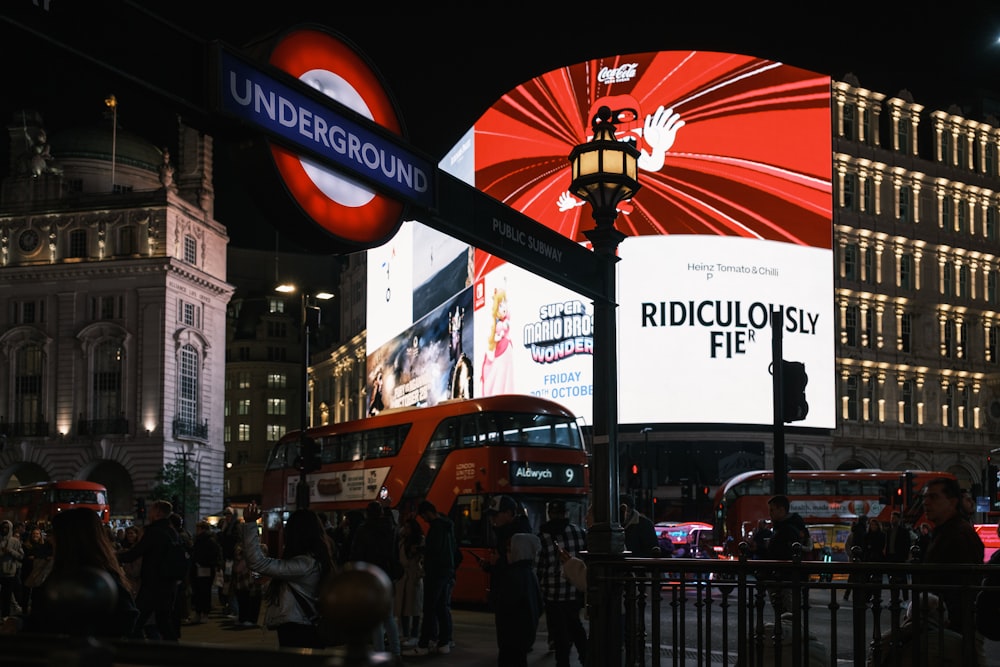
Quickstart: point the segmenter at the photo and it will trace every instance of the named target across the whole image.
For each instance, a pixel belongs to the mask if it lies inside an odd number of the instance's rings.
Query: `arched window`
[[[37,429],[43,427],[43,398],[44,354],[41,346],[29,343],[18,348],[14,357],[14,392],[13,421],[20,425],[20,433],[24,435],[45,435],[44,431],[40,434]]]
[[[93,361],[93,399],[92,418],[100,420],[111,420],[119,418],[124,413],[123,380],[123,370],[125,359],[124,349],[120,341],[108,340],[101,343],[94,348]]]
[[[188,343],[180,349],[178,385],[179,389],[177,418],[189,426],[195,426],[199,420],[200,369],[198,349]]]

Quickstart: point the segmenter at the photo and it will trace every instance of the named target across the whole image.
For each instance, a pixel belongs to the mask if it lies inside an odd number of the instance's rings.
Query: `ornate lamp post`
[[[618,519],[618,435],[617,351],[615,318],[617,246],[626,236],[615,228],[618,203],[632,197],[640,187],[637,177],[638,150],[633,146],[616,140],[610,107],[601,106],[593,120],[593,139],[587,143],[574,147],[569,157],[572,169],[571,193],[591,204],[595,227],[584,232],[595,252],[603,258],[606,291],[603,299],[595,303],[594,340],[593,448],[592,475],[594,523],[588,533],[588,551],[595,555],[621,555],[624,551],[624,533]],[[588,663],[595,665],[621,664],[620,585],[615,586],[596,563],[589,568],[590,601],[601,601],[591,608],[592,627]]]

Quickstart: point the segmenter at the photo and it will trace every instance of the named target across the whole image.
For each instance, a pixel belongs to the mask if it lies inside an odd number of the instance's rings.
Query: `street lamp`
[[[305,432],[309,426],[308,391],[309,383],[308,370],[310,359],[310,342],[311,328],[320,326],[320,312],[318,307],[310,304],[310,300],[327,300],[333,297],[332,293],[324,291],[318,291],[311,295],[305,290],[300,290],[300,323],[302,338],[302,351],[301,368],[302,376],[300,386],[300,441],[299,450],[302,457],[305,447]],[[300,477],[296,491],[296,509],[307,509],[309,505],[309,494],[306,476],[307,472],[305,466],[300,465]],[[288,294],[299,291],[296,285],[288,283],[281,283],[274,289],[278,292]]]
[[[112,111],[112,145],[111,168],[110,177],[111,175],[111,191],[114,192],[115,182],[116,150],[117,122],[117,109],[118,103],[115,95],[111,93],[104,101],[105,105]]]
[[[617,247],[626,236],[615,228],[618,204],[634,195],[640,186],[637,177],[638,149],[615,139],[615,127],[609,106],[601,106],[592,120],[593,138],[587,143],[574,147],[569,157],[572,169],[571,192],[591,205],[595,228],[583,232],[603,261],[605,294],[595,302],[593,370],[593,441],[594,445],[592,473],[594,522],[588,533],[588,552],[597,555],[621,555],[624,551],[624,532],[618,518],[618,434],[616,342],[616,279]],[[588,567],[592,600],[601,600],[591,608],[592,630],[588,664],[621,664],[622,642],[619,604],[621,584],[616,584],[602,566],[594,563]]]

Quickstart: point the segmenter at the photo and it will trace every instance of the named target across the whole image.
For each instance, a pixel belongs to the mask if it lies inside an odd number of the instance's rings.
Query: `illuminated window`
[[[268,301],[269,313],[275,314],[278,313],[285,313],[284,303],[284,299],[274,298],[269,298]]]
[[[178,418],[189,425],[197,424],[199,420],[200,388],[200,369],[198,352],[192,345],[184,345],[180,351],[179,375]]]
[[[250,399],[240,399],[237,404],[237,415],[246,415],[250,414],[250,409],[251,403]]]
[[[197,244],[196,240],[193,236],[187,235],[184,237],[183,254],[184,261],[193,264],[197,264]]]
[[[278,398],[267,398],[267,415],[286,415],[286,399]]]
[[[240,423],[242,424],[238,424],[238,441],[242,442],[246,442],[250,440],[250,424]]]
[[[275,388],[279,389],[286,388],[287,384],[287,375],[280,373],[269,373],[267,377],[267,388]]]
[[[278,441],[286,432],[286,426],[275,424],[269,424],[266,426],[267,434],[267,440],[270,442]]]
[[[248,389],[251,387],[250,374],[248,371],[240,371],[237,375],[237,383],[239,389]]]
[[[93,357],[93,396],[92,419],[117,419],[124,414],[124,404],[123,385],[124,349],[120,341],[108,340],[99,344],[94,348]]]
[[[41,346],[36,344],[28,344],[18,348],[14,354],[13,421],[20,424],[24,435],[41,435],[45,433],[36,433],[36,427],[40,425],[43,413],[44,363],[45,357]]]

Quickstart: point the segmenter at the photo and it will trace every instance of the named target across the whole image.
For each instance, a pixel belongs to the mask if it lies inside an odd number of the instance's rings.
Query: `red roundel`
[[[325,231],[352,244],[374,246],[388,239],[398,229],[403,213],[403,203],[379,193],[362,183],[271,143],[270,148],[276,166],[290,194],[305,213]],[[390,131],[401,135],[401,123],[396,108],[377,75],[362,56],[335,36],[314,28],[295,29],[281,38],[270,56],[270,63],[290,75],[319,90]]]

